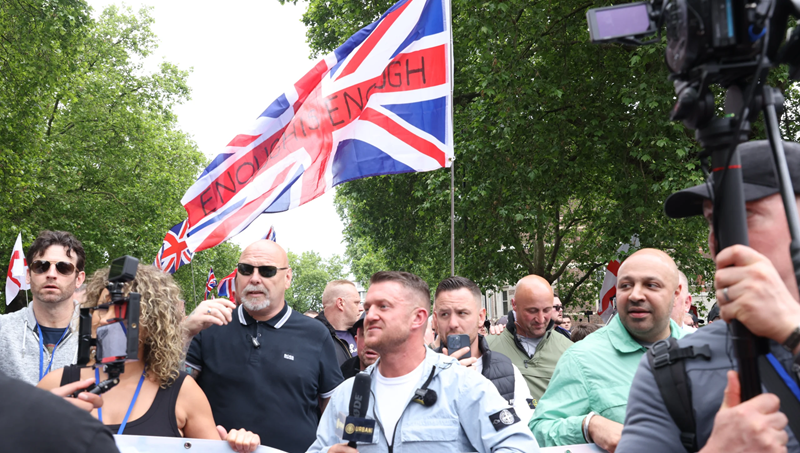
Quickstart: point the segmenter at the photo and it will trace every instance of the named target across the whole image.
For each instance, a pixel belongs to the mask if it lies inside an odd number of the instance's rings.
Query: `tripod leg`
[[[786,159],[777,116],[776,104],[783,106],[783,96],[777,89],[767,86],[763,86],[764,103],[763,110],[767,135],[770,143],[777,171],[779,184],[791,237],[790,252],[799,288],[800,286],[800,224],[795,195]]]

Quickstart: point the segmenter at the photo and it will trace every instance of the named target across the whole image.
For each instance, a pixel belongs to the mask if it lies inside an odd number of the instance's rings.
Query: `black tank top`
[[[175,410],[178,395],[182,384],[187,374],[179,371],[179,377],[166,390],[160,387],[150,407],[144,415],[137,419],[128,422],[123,434],[132,435],[171,437],[182,437],[177,425]],[[80,367],[76,365],[71,365],[63,368],[61,386],[80,380]],[[104,425],[116,434],[120,425]]]

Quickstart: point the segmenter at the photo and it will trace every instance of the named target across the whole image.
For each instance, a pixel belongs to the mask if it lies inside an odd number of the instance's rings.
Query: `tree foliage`
[[[291,287],[285,292],[285,300],[293,309],[301,313],[310,309],[320,311],[322,307],[322,294],[328,281],[346,278],[347,273],[344,262],[338,255],[334,255],[328,260],[323,259],[317,252],[309,251],[298,254],[288,251],[289,266],[292,268],[293,276]]]
[[[183,266],[172,276],[183,290],[186,312],[190,313],[197,305],[205,299],[205,287],[207,280],[209,268],[213,267],[216,279],[218,283],[235,269],[241,254],[239,246],[229,242],[224,242],[215,247],[196,253],[191,263]]]
[[[0,237],[4,238],[0,256],[9,256],[14,237],[21,231],[26,249],[41,229],[70,230],[85,244],[88,274],[124,253],[151,263],[168,228],[186,216],[179,200],[207,161],[187,134],[179,130],[171,108],[189,98],[188,73],[165,61],[155,72],[144,71],[144,62],[158,43],[151,29],[153,21],[145,8],[137,14],[111,6],[93,20],[90,9],[83,0],[11,0],[0,3],[0,180],[0,200],[6,213],[0,218]]]
[[[668,250],[691,279],[699,275],[709,282],[714,265],[705,255],[707,229],[702,219],[670,220],[663,215],[663,202],[671,192],[704,181],[696,156],[699,149],[690,130],[667,119],[675,99],[663,60],[665,41],[658,45],[634,48],[614,44],[594,45],[588,42],[585,9],[608,4],[581,0],[551,1],[507,0],[500,2],[452,0],[455,63],[454,114],[455,153],[456,273],[471,278],[486,288],[515,282],[524,274],[537,274],[555,283],[563,302],[575,304],[597,300],[602,266],[615,257],[617,249],[637,233],[643,246]],[[346,226],[345,234],[355,274],[361,278],[383,266],[418,273],[432,285],[449,274],[449,173],[442,171],[362,179],[338,187],[336,204]],[[310,0],[304,17],[309,45],[315,55],[333,50],[355,31],[374,20],[394,2],[389,0]],[[786,85],[790,113],[798,111],[796,93]]]

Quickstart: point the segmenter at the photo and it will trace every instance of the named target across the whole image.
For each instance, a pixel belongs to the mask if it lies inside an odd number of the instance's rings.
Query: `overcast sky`
[[[306,5],[303,1],[296,6],[290,4],[282,5],[276,0],[233,0],[225,2],[202,0],[128,0],[123,3],[137,11],[142,6],[152,6],[151,14],[155,21],[153,29],[160,41],[159,48],[148,60],[155,68],[164,59],[184,69],[193,68],[188,81],[192,91],[192,100],[175,108],[181,129],[191,135],[202,152],[211,159],[234,137],[254,121],[270,103],[314,66],[305,38],[305,27],[300,20]],[[264,235],[272,223],[276,230],[278,243],[294,252],[315,251],[327,258],[334,254],[343,254],[342,232],[343,226],[333,206],[333,191],[303,206],[283,213],[263,215],[232,241],[243,247]],[[110,4],[123,5],[121,0],[87,0],[97,14]]]

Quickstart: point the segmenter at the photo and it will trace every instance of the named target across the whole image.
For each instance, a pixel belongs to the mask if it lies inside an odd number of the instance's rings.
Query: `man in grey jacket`
[[[84,281],[85,252],[80,241],[71,233],[60,231],[42,231],[29,249],[26,258],[29,268],[25,278],[31,286],[32,300],[29,306],[10,314],[0,316],[0,371],[35,386],[47,372],[72,364],[76,361],[78,341],[78,313],[73,298],[75,291]]]
[[[728,322],[736,318],[755,334],[766,338],[774,360],[769,363],[788,380],[797,383],[800,352],[800,295],[789,251],[791,239],[767,140],[739,145],[746,203],[749,246],[734,245],[717,252],[714,234],[714,207],[709,197],[709,189],[703,184],[672,194],[665,203],[665,214],[674,218],[703,215],[709,223],[709,246],[716,263],[714,286],[723,322],[716,322],[677,342],[680,347],[694,347],[696,351],[707,344],[711,350],[708,358],[684,359],[695,424],[696,448],[703,453],[768,452],[800,452],[800,445],[794,433],[786,429],[787,417],[779,410],[787,401],[780,401],[776,395],[767,392],[742,402],[739,378],[734,371],[737,367]],[[616,451],[620,453],[637,452],[683,451],[682,438],[691,442],[691,432],[683,435],[667,409],[646,356],[640,363],[631,388],[622,438]],[[785,143],[785,152],[797,203],[800,204],[800,144]]]

